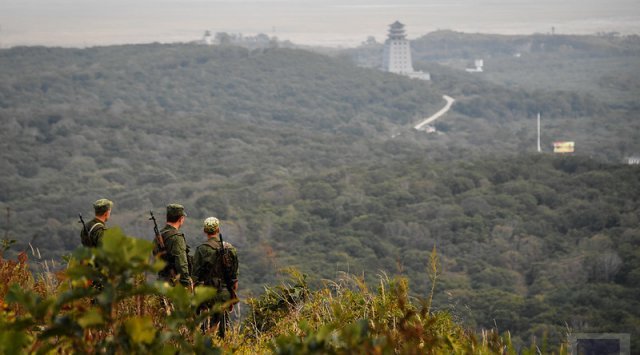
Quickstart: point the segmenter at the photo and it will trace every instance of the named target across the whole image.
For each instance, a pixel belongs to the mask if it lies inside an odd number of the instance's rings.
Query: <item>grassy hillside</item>
[[[417,155],[411,159],[381,167],[346,168],[327,175],[307,178],[299,183],[302,199],[285,208],[273,208],[275,216],[270,218],[277,250],[295,250],[285,264],[293,264],[304,270],[330,278],[333,271],[348,270],[374,279],[380,269],[409,276],[419,294],[426,294],[429,284],[426,272],[426,262],[432,245],[438,245],[445,270],[436,293],[435,305],[441,309],[448,309],[467,323],[486,328],[496,324],[501,329],[509,329],[523,339],[548,333],[558,342],[568,324],[574,330],[636,332],[638,302],[630,295],[637,293],[637,275],[640,259],[637,249],[640,238],[637,219],[640,176],[638,168],[605,165],[584,159],[567,157],[523,156],[517,159],[486,159],[453,163],[429,163]],[[328,271],[326,260],[336,265]]]
[[[447,312],[432,311],[430,298],[417,302],[410,297],[408,282],[403,278],[380,278],[374,293],[360,276],[344,275],[319,289],[311,289],[307,284],[305,275],[290,269],[290,280],[274,287],[267,287],[260,297],[248,299],[248,315],[242,320],[234,319],[224,338],[217,337],[215,327],[201,331],[200,324],[213,313],[215,308],[202,308],[198,306],[215,296],[215,289],[198,285],[192,292],[179,285],[173,288],[167,283],[147,281],[144,273],[154,273],[163,267],[163,262],[149,259],[152,248],[151,242],[125,236],[120,230],[108,229],[100,246],[92,249],[78,248],[69,259],[64,271],[54,273],[46,271],[33,278],[27,255],[21,253],[17,261],[0,258],[0,351],[4,353],[101,353],[124,354],[178,353],[217,354],[223,353],[246,354],[266,353],[285,354],[420,353],[493,354],[502,352],[532,354],[540,346],[543,351],[553,349],[564,355],[568,346],[564,344],[550,348],[547,341],[540,343],[533,341],[528,348],[514,347],[509,333],[499,334],[497,328],[478,333],[455,322]],[[433,249],[431,260],[433,281],[437,279],[440,267],[437,252]],[[99,291],[88,285],[96,278],[104,279],[104,288]],[[243,306],[236,303],[235,313]],[[214,307],[228,307],[219,303]]]

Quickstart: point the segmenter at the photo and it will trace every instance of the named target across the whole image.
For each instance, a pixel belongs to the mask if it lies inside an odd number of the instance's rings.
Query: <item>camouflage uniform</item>
[[[101,245],[103,236],[106,229],[106,223],[95,217],[84,226],[80,234],[82,245],[85,247],[95,248]],[[99,199],[93,203],[94,211],[96,216],[102,216],[113,207],[113,202],[107,199]],[[103,290],[105,279],[102,277],[98,277],[91,280],[92,287],[98,290]],[[99,265],[95,264],[93,266],[99,269]],[[95,299],[92,299],[92,303],[95,303]]]
[[[194,257],[194,283],[201,284],[214,287],[218,289],[218,293],[220,300],[227,301],[231,298],[227,289],[222,268],[223,261],[220,260],[221,252],[220,237],[214,237],[197,247]],[[230,243],[224,242],[224,249],[229,258],[228,265],[229,273],[229,277],[232,283],[231,288],[237,280],[238,272],[238,264],[237,251]]]
[[[80,234],[82,245],[86,247],[96,247],[100,245],[105,230],[107,229],[105,223],[100,220],[96,217],[94,218],[86,224],[86,231],[84,227]],[[113,202],[109,200],[105,199],[98,199],[93,205],[96,216],[103,215],[107,211],[112,208]]]
[[[170,282],[173,284],[178,276],[182,285],[187,286],[191,285],[189,254],[189,247],[186,242],[184,234],[171,225],[167,224],[160,232],[163,238],[165,248],[163,251],[162,259],[166,261],[167,265],[158,273],[159,278]],[[181,205],[173,204],[167,206],[167,214],[176,213],[186,216],[184,209]],[[155,242],[156,251],[160,249],[156,239]]]
[[[201,306],[201,309],[213,307],[216,304],[221,304],[231,300],[232,296],[228,289],[234,287],[238,279],[238,262],[237,251],[230,243],[224,242],[224,255],[222,252],[219,234],[214,237],[210,237],[207,242],[198,246],[195,252],[193,274],[195,283],[213,287],[217,289],[216,297],[211,301]],[[214,326],[219,324],[218,333],[223,338],[228,321],[229,310],[225,309],[220,312],[216,312],[213,317],[206,322]],[[205,219],[204,232],[212,233],[219,230],[219,221],[213,217]],[[224,271],[227,270],[227,278],[230,284],[226,284]],[[202,330],[209,328],[206,323]]]
[[[86,224],[86,232],[84,227],[81,232],[81,241],[83,246],[88,247],[97,247],[101,243],[104,232],[106,229],[105,223],[96,218],[94,218]]]
[[[170,282],[174,282],[174,278],[179,275],[179,282],[185,286],[191,285],[188,258],[189,247],[187,246],[184,234],[172,226],[166,225],[160,232],[164,240],[166,253],[163,257],[167,264],[158,274],[159,277]]]

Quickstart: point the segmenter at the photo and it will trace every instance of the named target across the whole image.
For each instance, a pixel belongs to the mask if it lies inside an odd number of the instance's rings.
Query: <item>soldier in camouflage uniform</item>
[[[101,244],[104,233],[106,229],[106,223],[110,217],[113,204],[112,201],[103,198],[94,202],[93,206],[95,214],[95,217],[84,226],[80,234],[82,245],[86,247],[95,248]],[[103,290],[105,280],[101,277],[97,277],[91,280],[91,286],[98,290]],[[92,303],[94,303],[96,299],[92,299]],[[95,263],[94,267],[99,268]]]
[[[100,199],[94,202],[93,206],[95,213],[95,217],[90,221],[86,225],[81,232],[81,241],[83,246],[88,247],[96,247],[101,243],[104,232],[106,229],[106,221],[110,218],[113,202],[107,199]]]
[[[165,267],[158,273],[159,278],[174,284],[178,280],[183,286],[192,288],[193,284],[190,276],[189,247],[186,243],[185,235],[179,231],[185,220],[186,214],[182,205],[176,204],[169,204],[167,207],[166,220],[166,224],[160,232],[164,242],[165,249],[160,251],[161,247],[158,244],[157,240],[154,241],[156,250],[167,263]]]
[[[226,309],[221,309],[215,310],[214,316],[207,320],[203,326],[203,331],[212,328],[217,327],[219,336],[224,337],[225,329],[228,325],[229,313],[233,309],[233,305],[237,300],[236,292],[238,287],[238,264],[237,251],[230,243],[224,242],[224,250],[222,245],[218,219],[214,217],[210,217],[204,220],[203,230],[207,238],[207,242],[197,247],[194,258],[194,281],[198,284],[214,287],[218,290],[215,299],[201,306],[200,310],[218,306],[227,305]]]

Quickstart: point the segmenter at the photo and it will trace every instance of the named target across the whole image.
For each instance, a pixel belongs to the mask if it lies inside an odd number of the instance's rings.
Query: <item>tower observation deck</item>
[[[430,74],[414,70],[412,66],[411,50],[409,40],[406,38],[405,25],[397,21],[389,26],[388,37],[385,43],[383,58],[383,69],[389,72],[425,80],[430,80]]]

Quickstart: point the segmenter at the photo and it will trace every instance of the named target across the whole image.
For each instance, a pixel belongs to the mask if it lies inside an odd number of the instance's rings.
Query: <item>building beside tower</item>
[[[420,71],[414,71],[412,64],[410,43],[406,36],[404,25],[398,21],[397,21],[390,25],[388,36],[388,38],[385,42],[383,58],[383,70],[417,79],[430,80],[430,74]]]

